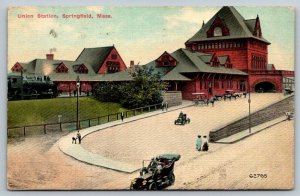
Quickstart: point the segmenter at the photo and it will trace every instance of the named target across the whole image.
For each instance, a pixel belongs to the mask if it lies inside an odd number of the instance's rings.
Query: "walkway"
[[[128,173],[132,173],[140,169],[140,167],[136,167],[122,162],[116,161],[109,159],[97,154],[89,152],[80,145],[76,144],[72,144],[72,139],[76,134],[76,132],[73,132],[61,138],[59,142],[59,148],[63,153],[72,157],[80,161],[90,164],[107,168],[114,170]],[[192,106],[194,102],[188,101],[183,101],[182,104],[183,105],[171,107],[167,111],[163,111],[159,110],[127,118],[125,118],[123,123],[121,120],[119,120],[87,128],[80,131],[82,139],[88,135],[94,132],[111,127],[117,126],[122,124],[131,122],[157,115],[164,114],[164,113]]]

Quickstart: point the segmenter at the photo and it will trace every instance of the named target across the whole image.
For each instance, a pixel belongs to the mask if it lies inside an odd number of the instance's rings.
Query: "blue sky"
[[[56,48],[55,59],[75,60],[84,47],[97,47],[115,45],[126,64],[129,65],[129,61],[133,60],[137,63],[144,64],[156,58],[165,51],[172,52],[177,49],[184,46],[185,41],[195,34],[200,29],[203,20],[207,21],[222,7],[100,7],[91,6],[87,7],[10,7],[8,15],[8,68],[12,67],[15,62],[27,62],[36,58],[45,58],[45,54],[49,52],[51,48]],[[294,9],[290,7],[235,7],[241,14],[246,19],[256,18],[258,13],[261,23],[263,35],[268,41],[272,43],[269,47],[269,63],[274,63],[278,69],[283,69],[294,70]],[[91,14],[95,16],[98,13],[111,15],[112,19],[65,19],[61,18],[62,14]],[[17,18],[18,14],[31,14],[35,15],[40,13],[43,14],[57,14],[60,18],[58,19],[31,19]],[[48,33],[53,29],[58,34],[55,38]]]

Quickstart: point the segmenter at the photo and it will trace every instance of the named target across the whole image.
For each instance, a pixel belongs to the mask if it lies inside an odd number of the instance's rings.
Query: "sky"
[[[68,60],[76,60],[81,51],[85,48],[108,46],[114,45],[120,54],[125,63],[128,67],[131,59],[136,63],[145,64],[157,58],[165,51],[172,52],[180,48],[185,48],[184,43],[196,33],[201,27],[203,20],[207,21],[222,7],[105,7],[89,6],[87,7],[10,7],[8,11],[8,71],[17,62],[28,62],[36,58],[45,58],[45,55],[52,49],[55,59]],[[271,44],[269,47],[269,63],[273,63],[279,69],[294,70],[295,9],[291,7],[272,7],[235,7],[245,19],[253,19],[259,15],[263,35]],[[62,18],[62,14],[92,14],[93,19],[80,19],[72,18],[68,19]],[[36,18],[37,14],[55,14],[60,18]],[[111,15],[111,18],[97,18],[97,14]],[[19,18],[18,15],[34,15],[34,18]]]

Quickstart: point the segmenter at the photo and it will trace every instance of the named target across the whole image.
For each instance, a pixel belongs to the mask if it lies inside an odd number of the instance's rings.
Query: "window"
[[[202,81],[200,79],[200,90],[202,90]]]
[[[219,27],[215,27],[214,30],[214,37],[221,36],[222,36],[222,29]]]
[[[115,62],[109,61],[107,63],[107,73],[114,73],[119,71],[120,67],[120,66],[119,62]]]
[[[170,63],[168,57],[169,56],[163,56],[162,62],[163,60],[163,65],[167,66],[171,64]]]
[[[219,81],[218,80],[214,80],[214,88],[218,89],[219,87]]]
[[[117,54],[113,53],[111,56],[112,59],[117,59]]]

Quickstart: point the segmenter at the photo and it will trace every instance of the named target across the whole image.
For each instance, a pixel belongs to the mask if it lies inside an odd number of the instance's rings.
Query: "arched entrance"
[[[276,92],[277,89],[276,89],[274,84],[270,82],[266,81],[262,82],[260,82],[255,85],[255,92],[264,93]]]

